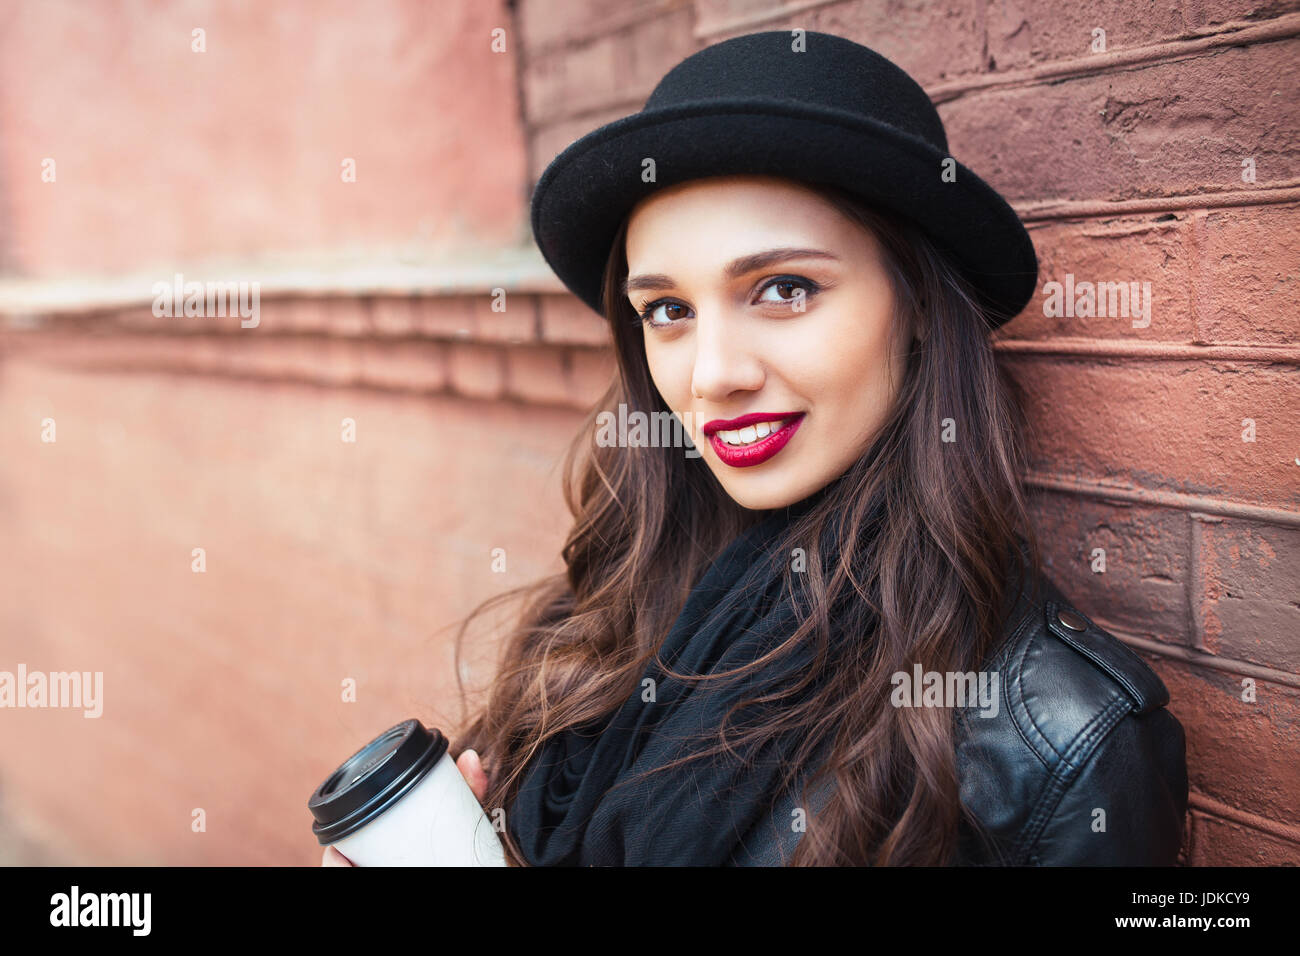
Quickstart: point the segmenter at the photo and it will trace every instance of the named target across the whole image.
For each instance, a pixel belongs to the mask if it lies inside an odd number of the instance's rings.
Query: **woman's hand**
[[[488,783],[488,779],[480,758],[474,750],[468,748],[456,759],[456,764],[480,803],[485,799]],[[321,866],[355,866],[352,862],[332,845],[323,851]]]

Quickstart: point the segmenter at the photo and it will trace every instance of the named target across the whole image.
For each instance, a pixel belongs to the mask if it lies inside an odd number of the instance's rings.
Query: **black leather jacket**
[[[999,705],[990,717],[968,707],[958,721],[957,759],[961,799],[987,829],[992,844],[984,845],[963,827],[961,865],[1175,865],[1182,843],[1188,792],[1184,729],[1166,708],[1170,693],[1156,673],[1126,645],[1081,614],[1043,574],[1033,576],[1038,588],[1010,595],[1005,639],[984,668],[999,673]],[[777,806],[773,815],[746,834],[729,865],[783,865],[800,838],[789,825],[797,794]]]

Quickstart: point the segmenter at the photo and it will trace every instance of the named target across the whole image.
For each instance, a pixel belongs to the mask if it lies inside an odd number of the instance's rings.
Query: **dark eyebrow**
[[[817,249],[792,247],[766,250],[737,258],[724,268],[724,274],[729,281],[783,261],[799,258],[818,258],[839,261],[840,257],[826,251]],[[644,274],[627,277],[621,284],[621,293],[625,298],[630,292],[661,290],[675,288],[676,284],[670,276],[663,274]]]

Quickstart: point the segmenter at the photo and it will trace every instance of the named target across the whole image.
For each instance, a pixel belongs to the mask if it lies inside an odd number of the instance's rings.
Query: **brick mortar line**
[[[1122,501],[1186,511],[1197,511],[1220,516],[1246,519],[1286,527],[1300,528],[1300,512],[1262,505],[1254,505],[1221,498],[1214,498],[1177,492],[1105,484],[1094,481],[1068,478],[1031,470],[1025,477],[1024,484],[1039,489],[1080,495],[1108,501]]]
[[[1201,345],[1167,342],[1133,342],[1109,339],[1086,340],[1070,339],[1004,339],[993,342],[994,351],[1008,355],[1051,355],[1100,358],[1115,357],[1160,361],[1213,361],[1300,365],[1300,347],[1255,345]],[[610,343],[557,338],[501,338],[479,335],[384,333],[370,329],[359,334],[332,332],[328,328],[251,333],[261,341],[339,340],[392,345],[465,344],[504,348],[573,348],[599,352],[612,348]],[[203,339],[232,342],[249,332],[241,328],[214,329],[185,332],[171,332],[165,327],[116,322],[104,323],[109,331],[87,331],[95,326],[93,318],[70,321],[58,321],[33,329],[0,329],[0,339],[39,348],[41,342],[71,339],[92,341],[98,338],[160,338],[187,341]]]
[[[1300,675],[1295,674],[1275,668],[1231,658],[1225,658],[1192,649],[1180,644],[1172,644],[1138,636],[1118,627],[1109,626],[1105,629],[1131,647],[1159,656],[1174,659],[1196,666],[1202,666],[1236,675],[1255,678],[1274,684],[1300,689]]]
[[[1021,201],[1011,203],[1020,218],[1026,222],[1065,222],[1078,219],[1136,215],[1151,212],[1174,212],[1269,205],[1300,202],[1300,181],[1286,180],[1276,185],[1250,189],[1236,189],[1205,193],[1198,193],[1123,200],[1043,200]]]
[[[1300,347],[1259,345],[1201,345],[1179,342],[1139,342],[1109,339],[1003,339],[993,342],[994,351],[1009,355],[1052,355],[1107,358],[1116,357],[1164,361],[1213,361],[1300,365]],[[359,334],[332,332],[327,328],[250,333],[263,341],[340,340],[387,344],[469,344],[508,348],[573,348],[597,351],[611,349],[611,343],[547,337],[530,338],[400,332],[386,333],[370,329]],[[19,344],[70,338],[92,340],[99,337],[131,337],[191,340],[210,338],[230,342],[250,331],[234,327],[175,333],[166,327],[111,321],[101,323],[110,331],[86,332],[100,323],[88,312],[71,321],[58,319],[33,329],[0,328],[0,338]],[[195,322],[209,321],[198,317]]]
[[[1079,340],[1075,339],[1008,339],[996,340],[992,345],[996,353],[1017,354],[1065,355],[1087,357],[1118,357],[1167,361],[1194,360],[1300,365],[1300,347],[1257,345],[1201,345],[1179,342],[1153,342],[1106,339]]]
[[[1172,62],[1214,50],[1285,40],[1300,35],[1300,13],[1292,12],[1260,22],[1239,21],[1223,24],[1211,31],[1192,38],[1164,40],[1142,46],[1070,58],[999,73],[975,76],[934,86],[926,91],[936,104],[952,101],[969,93],[1015,88],[1106,73],[1120,68]]]
[[[1300,845],[1300,827],[1291,825],[1260,816],[1222,802],[1192,789],[1189,793],[1189,809],[1195,808],[1207,814],[1237,823],[1278,837]]]

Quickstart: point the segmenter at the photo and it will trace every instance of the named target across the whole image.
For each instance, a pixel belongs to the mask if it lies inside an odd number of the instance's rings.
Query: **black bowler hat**
[[[666,186],[706,176],[743,173],[775,175],[811,183],[830,183],[913,220],[945,251],[974,286],[994,329],[1021,311],[1036,291],[1038,266],[1031,239],[1013,209],[993,188],[948,155],[946,135],[939,115],[922,87],[895,64],[863,45],[832,34],[802,30],[803,49],[796,31],[766,31],[731,38],[696,52],[668,71],[641,110],[587,133],[556,156],[539,179],[532,198],[531,223],[537,245],[554,272],[573,293],[600,314],[603,270],[619,227],[637,201]],[[655,182],[642,182],[643,159],[654,159]]]

